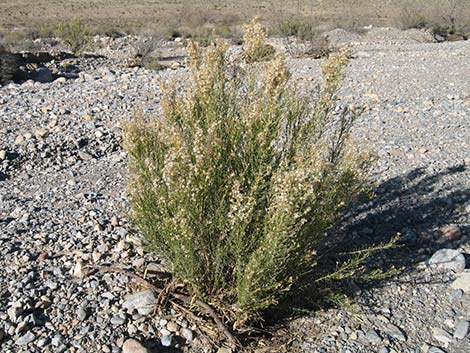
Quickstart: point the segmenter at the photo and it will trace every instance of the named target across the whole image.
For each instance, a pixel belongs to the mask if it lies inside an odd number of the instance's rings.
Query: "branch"
[[[171,292],[171,296],[176,299],[186,304],[196,304],[203,312],[211,317],[216,324],[218,328],[226,337],[232,344],[239,345],[238,341],[227,328],[224,324],[220,319],[214,310],[207,304],[200,300],[195,300],[190,296],[179,293]],[[102,272],[115,273],[119,273],[123,274],[136,281],[144,285],[156,293],[160,295],[163,291],[161,288],[157,287],[148,281],[141,277],[133,273],[123,269],[117,267],[109,266],[94,266],[93,268]]]

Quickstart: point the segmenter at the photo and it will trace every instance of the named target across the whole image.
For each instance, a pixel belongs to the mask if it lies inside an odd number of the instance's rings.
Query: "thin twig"
[[[194,304],[198,306],[204,312],[211,317],[216,324],[218,328],[226,337],[232,344],[239,345],[239,341],[235,338],[220,319],[214,310],[207,304],[202,301],[197,299],[195,300],[190,296],[174,292],[170,292],[171,296],[176,299],[184,303],[189,305]],[[141,277],[133,273],[128,271],[121,268],[110,266],[94,266],[94,268],[102,272],[119,273],[123,274],[144,285],[148,287],[157,294],[161,294],[163,290]]]

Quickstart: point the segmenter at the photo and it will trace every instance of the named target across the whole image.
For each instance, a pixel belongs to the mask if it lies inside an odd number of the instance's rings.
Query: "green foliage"
[[[310,21],[304,17],[293,16],[288,18],[281,21],[278,27],[278,32],[283,36],[295,36],[302,40],[311,40],[317,37],[319,35]]]
[[[86,47],[90,44],[91,38],[91,32],[87,25],[86,25],[80,20],[72,20],[72,21],[58,25],[54,31],[54,34],[58,37],[75,53],[79,53],[86,49]]]
[[[317,245],[327,241],[325,234],[342,212],[368,185],[364,175],[369,158],[358,152],[347,136],[355,115],[350,109],[337,109],[336,96],[344,75],[343,71],[348,62],[347,53],[340,53],[325,61],[322,67],[324,83],[317,99],[299,95],[290,77],[283,55],[277,55],[273,60],[260,65],[240,64],[240,60],[229,60],[227,43],[220,40],[203,51],[195,42],[188,45],[188,65],[190,72],[183,90],[174,83],[165,85],[161,116],[149,120],[139,117],[125,127],[125,139],[130,158],[130,192],[134,219],[144,236],[144,242],[148,250],[168,259],[175,277],[186,285],[188,291],[197,297],[210,300],[236,328],[255,318],[287,296],[302,277],[316,269]],[[352,275],[351,266],[341,276]]]

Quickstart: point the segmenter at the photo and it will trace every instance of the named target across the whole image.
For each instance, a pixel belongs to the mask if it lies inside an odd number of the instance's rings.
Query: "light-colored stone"
[[[452,340],[452,336],[446,331],[440,328],[438,328],[434,327],[436,328],[432,328],[431,333],[432,331],[432,336],[438,341],[444,344],[449,344]]]
[[[193,339],[193,334],[192,330],[191,330],[187,328],[182,328],[181,331],[181,336],[184,337],[187,342],[191,342]]]
[[[434,267],[451,270],[458,273],[464,271],[466,264],[465,257],[459,251],[452,249],[441,249],[436,251],[433,255],[429,260],[428,264],[432,267]]]
[[[162,346],[166,347],[170,347],[172,343],[172,336],[170,335],[166,335],[161,337],[161,342]]]
[[[154,294],[152,290],[146,290],[134,294],[127,297],[122,306],[125,310],[126,309],[131,312],[135,310],[141,315],[148,315],[152,313],[154,309],[156,303],[156,299]]]
[[[386,327],[385,332],[390,336],[400,341],[404,342],[408,339],[402,329],[395,325],[390,323],[386,325]]]
[[[122,353],[148,353],[148,350],[138,341],[134,339],[127,339],[123,344],[122,349]]]
[[[172,321],[170,321],[166,326],[167,329],[171,332],[177,332],[179,328],[179,325],[176,323]]]
[[[458,274],[456,279],[450,285],[452,289],[460,289],[464,291],[466,293],[470,293],[470,270],[466,270],[463,272]]]
[[[462,339],[466,337],[470,330],[470,322],[465,320],[461,320],[459,321],[458,321],[455,327],[454,334],[454,338],[458,339]]]

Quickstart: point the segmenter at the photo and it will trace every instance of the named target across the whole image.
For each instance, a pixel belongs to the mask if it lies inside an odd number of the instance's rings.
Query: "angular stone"
[[[470,330],[470,322],[465,320],[460,320],[456,325],[453,337],[457,339],[462,339],[466,337]]]
[[[452,285],[450,285],[452,289],[458,289],[462,290],[466,293],[470,293],[470,270],[465,270],[465,271],[457,275],[457,277],[455,281],[450,284]]]
[[[403,342],[406,342],[407,338],[405,334],[402,329],[397,326],[393,324],[387,324],[385,329],[384,332],[386,332],[391,337]]]
[[[156,299],[154,294],[152,290],[146,290],[134,294],[127,297],[122,306],[122,307],[130,312],[137,310],[138,313],[142,315],[148,315],[152,313],[154,309],[156,303]]]
[[[434,347],[431,347],[428,351],[428,353],[447,353],[441,349],[441,348],[433,346]]]
[[[184,337],[187,342],[191,342],[193,339],[193,334],[192,330],[191,330],[187,328],[183,328],[181,331],[181,336]]]
[[[15,344],[20,345],[26,345],[30,343],[36,339],[35,335],[30,331],[21,336],[17,339],[16,338]]]
[[[379,343],[383,340],[382,339],[377,333],[375,330],[372,329],[368,331],[367,332],[365,335],[365,339],[370,342],[373,343]]]
[[[444,344],[449,344],[452,340],[452,336],[446,331],[440,328],[432,328],[432,335],[435,339]]]
[[[166,335],[161,337],[161,342],[162,346],[166,347],[170,347],[172,343],[172,336],[170,335]]]
[[[463,254],[456,250],[450,249],[441,249],[436,251],[433,255],[429,260],[428,264],[433,267],[451,270],[458,273],[464,271],[466,264],[465,258]]]

